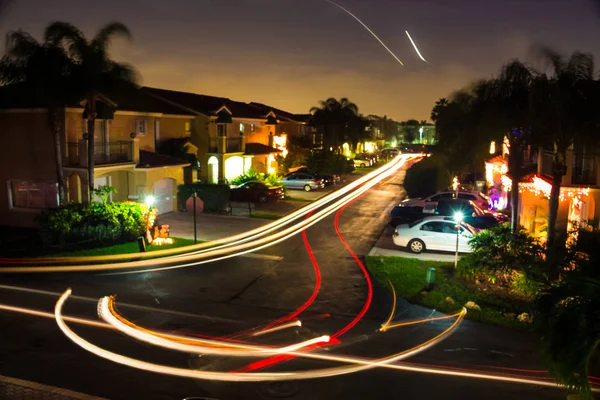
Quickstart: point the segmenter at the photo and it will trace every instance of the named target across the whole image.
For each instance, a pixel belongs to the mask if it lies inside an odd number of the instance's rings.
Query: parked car
[[[395,148],[386,148],[381,151],[381,158],[383,158],[385,160],[389,160],[397,156],[402,153],[401,152],[399,149]]]
[[[341,177],[336,174],[323,174],[311,173],[307,167],[302,167],[297,169],[293,172],[285,176],[293,175],[291,174],[296,173],[304,173],[315,176],[317,179],[321,180],[324,186],[328,186],[337,184],[341,181]]]
[[[230,192],[230,200],[235,201],[255,202],[262,203],[279,200],[284,198],[284,192],[282,187],[278,186],[268,186],[264,183],[259,181],[250,181],[232,188]]]
[[[477,229],[483,230],[491,228],[499,224],[499,218],[492,213],[483,210],[476,205],[473,201],[458,199],[444,199],[437,202],[429,203],[423,207],[423,212],[424,214],[445,216],[453,218],[457,213],[461,213],[463,217],[463,221]]]
[[[483,209],[487,209],[491,207],[491,203],[489,197],[480,192],[474,191],[458,191],[458,198],[456,192],[457,191],[444,191],[442,192],[438,192],[428,197],[423,198],[407,199],[402,202],[401,205],[406,206],[423,206],[427,203],[432,202],[436,202],[440,200],[452,199],[456,198],[460,199],[473,201],[477,206]]]
[[[420,253],[426,250],[455,251],[456,249],[457,225],[451,217],[435,216],[431,216],[415,221],[410,224],[403,224],[396,227],[393,236],[393,241],[395,245],[408,248],[412,253]],[[476,232],[474,228],[465,222],[461,222],[458,234],[458,251],[462,253],[468,253],[473,251],[468,242]]]
[[[504,221],[504,217],[481,209],[469,200],[454,199],[442,200],[435,202],[426,203],[424,207],[416,206],[397,206],[392,209],[390,224],[395,227],[401,224],[411,223],[426,216],[438,215],[453,218],[458,211],[463,215],[463,221],[477,229],[487,229],[495,226]]]
[[[359,155],[354,158],[354,166],[357,167],[363,168],[372,166],[373,164],[372,160],[370,158]]]
[[[289,189],[298,189],[308,191],[315,190],[324,187],[322,181],[315,176],[310,174],[297,172],[288,175],[278,182]]]

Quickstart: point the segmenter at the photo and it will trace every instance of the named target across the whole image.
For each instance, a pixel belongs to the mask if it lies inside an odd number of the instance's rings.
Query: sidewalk
[[[97,397],[91,396],[76,392],[51,386],[39,384],[37,383],[9,377],[4,376],[0,376],[0,399],[7,400],[107,400]]]

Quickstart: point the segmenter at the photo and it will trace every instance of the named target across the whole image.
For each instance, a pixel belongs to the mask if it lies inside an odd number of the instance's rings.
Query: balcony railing
[[[101,165],[131,162],[133,161],[132,146],[132,141],[114,141],[116,142],[100,143],[95,144],[94,161],[96,165]]]

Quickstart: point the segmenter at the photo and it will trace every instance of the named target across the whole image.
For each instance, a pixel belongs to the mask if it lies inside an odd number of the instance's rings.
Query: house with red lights
[[[599,212],[597,208],[600,203],[600,177],[598,173],[600,165],[600,154],[583,147],[573,146],[567,152],[567,170],[562,179],[557,220],[557,230],[562,231],[569,231],[576,226],[598,228],[597,216]],[[552,189],[552,167],[553,153],[543,149],[539,149],[536,154],[530,155],[530,160],[537,164],[537,168],[533,173],[526,175],[519,184],[519,202],[520,222],[523,227],[535,236],[544,239],[546,235],[550,193]],[[508,170],[506,161],[507,151],[503,151],[501,155],[492,158],[486,164],[486,178],[490,187],[494,187],[499,195],[495,197],[498,208],[507,207],[507,193],[510,189],[511,181],[506,175]]]

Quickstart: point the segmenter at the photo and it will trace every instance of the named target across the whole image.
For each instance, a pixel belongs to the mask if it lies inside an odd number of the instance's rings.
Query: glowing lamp
[[[146,196],[144,201],[148,206],[152,206],[153,205],[155,201],[155,197],[151,195],[147,195],[149,196]]]
[[[460,212],[456,212],[454,215],[454,221],[458,223],[462,222],[464,217],[462,213]]]

